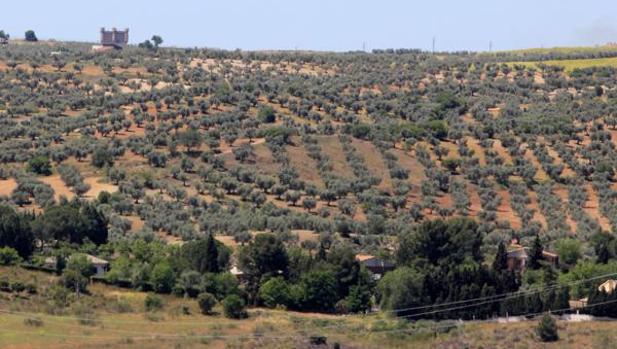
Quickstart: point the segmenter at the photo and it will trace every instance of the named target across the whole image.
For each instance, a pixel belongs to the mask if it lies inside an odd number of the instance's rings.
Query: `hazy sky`
[[[608,41],[617,41],[617,2],[609,0],[440,0],[240,0],[175,0],[171,1],[145,0],[3,0],[0,9],[0,27],[15,37],[23,37],[25,29],[33,29],[42,39],[97,41],[100,27],[130,27],[130,43],[137,43],[158,33],[165,39],[164,45],[188,47],[200,46],[234,49],[303,49],[344,51],[361,49],[364,41],[367,48],[414,48],[431,49],[432,38],[436,37],[436,50],[487,50],[491,40],[495,50],[519,48],[602,44]]]

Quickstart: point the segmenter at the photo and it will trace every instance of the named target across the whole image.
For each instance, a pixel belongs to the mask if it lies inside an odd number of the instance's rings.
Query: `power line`
[[[571,283],[549,285],[530,290],[513,292],[490,296],[430,305],[415,307],[395,309],[367,314],[367,316],[376,315],[382,313],[388,313],[433,308],[479,301],[481,302],[439,309],[397,317],[399,319],[413,318],[428,315],[432,315],[444,312],[469,308],[483,305],[527,295],[543,292],[554,289],[574,285],[599,279],[617,275],[617,273],[611,273],[602,275],[570,282]],[[119,320],[117,321],[107,321],[108,323],[125,324],[146,324],[150,325],[154,323],[143,321],[125,321]],[[25,316],[40,316],[40,314],[25,312],[19,312],[0,310],[0,313],[4,313]],[[339,329],[351,326],[350,324],[320,326],[315,329],[321,330],[326,329]],[[59,318],[91,321],[94,319],[66,316],[53,316]],[[187,325],[191,324],[198,325],[212,324],[205,322],[176,322],[176,324],[182,324]],[[58,323],[70,326],[71,324],[60,322],[54,322],[52,319],[51,323]],[[119,332],[128,332],[125,330],[120,330],[106,329]],[[144,334],[148,334],[141,332],[134,331],[130,333]],[[156,334],[162,336],[174,336],[167,334]],[[283,330],[268,332],[270,333],[276,333]],[[231,336],[231,338],[236,338],[239,336]],[[263,333],[258,337],[264,337]],[[240,338],[244,338],[248,336],[240,336]],[[234,321],[227,323],[238,323]],[[165,326],[165,323],[160,324]],[[598,303],[595,305],[602,305]]]
[[[567,283],[560,284],[558,283],[543,286],[532,289],[499,294],[490,296],[480,297],[463,300],[454,301],[443,303],[421,306],[397,309],[389,310],[381,310],[380,312],[394,313],[403,311],[416,310],[460,304],[476,301],[486,300],[488,299],[504,297],[504,301],[509,295],[513,298],[524,295],[542,292],[548,289],[570,286],[599,279],[605,278],[613,276],[617,276],[617,273],[610,273],[585,279],[577,280]],[[380,313],[376,312],[368,315]]]
[[[516,316],[521,317],[534,317],[542,314],[549,313],[559,313],[571,310],[572,309],[568,307],[554,310],[539,312],[522,314]],[[598,306],[611,304],[617,302],[617,300],[606,301],[582,306],[578,309],[591,308]],[[495,322],[495,319],[486,319],[486,320],[460,321],[454,322],[460,324],[469,324],[486,323]],[[411,329],[403,329],[387,330],[383,330],[369,331],[372,333],[380,333],[403,332],[418,330],[413,328]],[[446,324],[448,325],[435,326],[428,328],[423,328],[431,330],[443,328],[451,328],[453,324]]]
[[[192,339],[203,339],[210,338],[214,339],[235,338],[275,339],[279,339],[294,338],[299,336],[289,336],[247,335],[195,335],[179,335],[169,336],[153,333],[147,336],[137,337],[130,337],[131,340],[166,339]],[[109,340],[118,339],[117,337],[97,336],[71,335],[43,332],[32,331],[6,330],[13,333],[30,334],[45,336],[67,338],[92,339]],[[452,328],[452,324],[419,328],[397,329],[389,330],[371,330],[366,334],[379,333],[385,333],[406,332],[424,330],[434,331],[443,328]],[[612,300],[583,306],[580,308],[592,308],[598,306],[616,303],[617,300]],[[485,320],[479,320],[463,322],[458,321],[457,324],[475,324],[480,323],[495,322],[494,318]],[[534,317],[548,312],[537,312],[533,313],[520,314],[521,317]],[[552,310],[548,313],[558,313],[570,310],[570,308],[560,308],[562,309]]]

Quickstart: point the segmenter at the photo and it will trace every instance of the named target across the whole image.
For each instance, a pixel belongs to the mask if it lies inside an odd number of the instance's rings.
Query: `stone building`
[[[129,29],[121,30],[117,30],[116,28],[112,28],[112,30],[106,30],[105,28],[101,28],[100,35],[100,45],[103,47],[112,47],[116,49],[121,49],[128,44],[129,38]]]

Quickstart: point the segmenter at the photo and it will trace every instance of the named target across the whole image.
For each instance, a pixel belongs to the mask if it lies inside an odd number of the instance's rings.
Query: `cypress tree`
[[[597,262],[603,264],[604,264],[608,263],[609,259],[610,259],[611,255],[606,242],[604,242],[599,245],[597,253]]]
[[[218,264],[218,252],[215,240],[213,234],[209,234],[206,242],[206,246],[207,256],[205,269],[209,272],[216,273],[220,272],[220,268]]]
[[[503,242],[499,242],[498,249],[495,258],[493,262],[493,270],[497,272],[500,272],[506,270],[508,266],[507,265],[507,253],[505,245]]]
[[[541,265],[542,256],[543,248],[539,235],[536,235],[530,252],[529,261],[527,264],[529,268],[534,269],[539,269]]]
[[[546,342],[551,342],[556,341],[559,339],[557,326],[555,321],[550,315],[546,314],[542,318],[539,323],[536,331],[541,341]]]

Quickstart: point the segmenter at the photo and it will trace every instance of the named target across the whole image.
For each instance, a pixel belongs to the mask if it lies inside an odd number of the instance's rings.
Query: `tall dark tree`
[[[539,269],[541,266],[543,247],[542,243],[538,234],[537,233],[534,240],[530,251],[529,260],[527,266],[531,269]]]
[[[500,272],[508,269],[507,260],[507,252],[505,244],[501,241],[498,246],[498,249],[495,258],[493,262],[493,270],[497,272]]]
[[[218,262],[218,251],[215,240],[213,234],[209,234],[206,240],[206,246],[207,256],[205,268],[210,272],[216,273],[220,272],[220,268]]]
[[[185,266],[180,266],[194,270],[200,273],[217,273],[221,271],[222,267],[219,260],[220,253],[219,249],[223,249],[224,247],[219,246],[213,236],[210,233],[206,238],[202,238],[194,241],[189,242],[183,245],[181,249],[181,254],[184,260]]]
[[[0,247],[10,247],[16,250],[22,258],[28,258],[33,252],[35,245],[35,238],[30,226],[30,217],[23,214],[19,214],[12,208],[8,206],[0,206]]]

